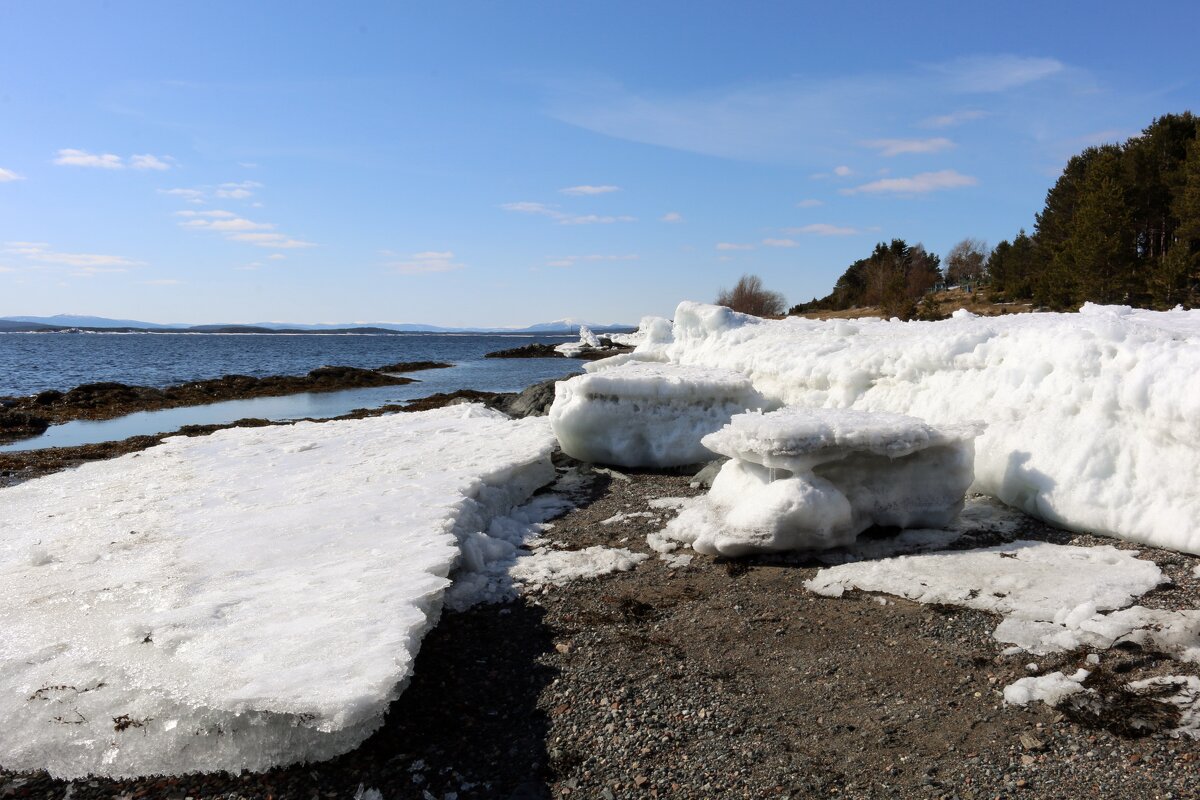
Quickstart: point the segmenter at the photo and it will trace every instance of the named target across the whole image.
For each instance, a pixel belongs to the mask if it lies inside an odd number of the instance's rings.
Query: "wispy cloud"
[[[129,267],[138,266],[142,263],[118,256],[88,253],[70,253],[52,250],[49,244],[37,242],[5,242],[4,252],[17,256],[34,263],[78,268],[92,272],[103,272],[124,271]]]
[[[561,193],[574,196],[579,196],[598,195],[620,191],[620,187],[612,185],[580,185],[576,186],[560,189]]]
[[[129,160],[129,166],[134,169],[139,170],[147,170],[164,171],[170,169],[171,165],[169,157],[165,158],[160,158],[151,154],[133,154]]]
[[[754,244],[744,243],[740,243],[720,242],[715,245],[715,249],[719,251],[746,251],[755,249]]]
[[[150,280],[138,281],[139,284],[149,286],[173,286],[183,284],[184,282],[178,279],[154,279]]]
[[[58,165],[83,167],[116,170],[124,168],[124,164],[120,156],[113,154],[92,154],[82,150],[74,149],[59,149],[53,163]]]
[[[281,253],[274,253],[267,256],[268,260],[284,260],[288,257]]]
[[[0,183],[24,180],[24,177],[11,170],[0,168]]]
[[[824,223],[816,223],[808,225],[783,229],[785,233],[793,235],[841,236],[859,235],[862,231],[856,228],[847,226],[841,226]]]
[[[137,170],[148,170],[161,171],[170,169],[174,160],[171,156],[157,156],[150,154],[135,154],[130,156],[127,163],[121,156],[110,153],[96,154],[78,149],[59,149],[53,161],[55,165],[116,170],[120,170],[128,167]]]
[[[761,241],[763,245],[768,247],[785,248],[790,248],[799,246],[799,243],[791,239],[783,238],[765,238]]]
[[[628,215],[614,216],[589,214],[585,215],[571,214],[549,205],[539,202],[522,201],[502,204],[500,208],[507,211],[548,217],[559,224],[568,225],[601,224],[609,224],[621,222],[633,222],[637,219]]]
[[[824,202],[818,199],[812,198],[807,198],[796,203],[796,206],[800,208],[813,208],[823,206]]]
[[[813,158],[846,158],[853,142],[878,136],[873,123],[886,116],[901,119],[913,113],[912,123],[940,107],[954,109],[975,105],[963,96],[989,95],[988,106],[995,112],[1026,120],[1031,139],[1043,109],[1061,107],[1066,100],[1073,111],[1090,109],[1103,116],[1096,103],[1080,101],[1078,89],[1095,85],[1087,73],[1055,59],[1002,54],[982,55],[879,72],[813,76],[663,91],[594,78],[552,84],[546,103],[550,116],[585,129],[617,138],[713,156],[761,162],[813,166]],[[946,115],[945,125],[968,120],[973,114],[959,111],[956,116]],[[1090,125],[1076,116],[1069,127]]]
[[[205,192],[199,189],[181,188],[174,188],[172,189],[159,189],[158,192],[165,195],[178,197],[193,203],[203,203],[205,196]]]
[[[990,112],[980,110],[968,109],[952,112],[948,114],[930,117],[921,121],[920,126],[930,128],[944,128],[957,126],[972,121],[992,116]]]
[[[659,220],[666,223],[680,223],[684,221],[683,215],[679,212],[671,211],[660,217]]]
[[[626,262],[639,260],[640,256],[636,254],[612,255],[591,254],[581,256],[575,255],[555,258],[546,262],[546,266],[555,267],[570,267],[581,262],[589,263],[604,262]]]
[[[253,195],[255,190],[262,188],[263,184],[250,180],[239,182],[229,182],[221,184],[217,187],[213,193],[214,197],[225,199],[244,199]]]
[[[1056,59],[1013,55],[988,55],[961,58],[936,66],[935,70],[948,78],[950,90],[968,93],[982,93],[999,92],[1037,82],[1064,71],[1066,66]]]
[[[315,243],[290,237],[281,233],[269,232],[243,232],[241,233],[228,233],[228,239],[235,241],[243,242],[266,248],[283,249],[297,249],[315,247]]]
[[[889,194],[906,195],[923,194],[938,191],[977,185],[978,181],[975,177],[962,174],[954,170],[941,170],[943,171],[922,173],[909,177],[883,179],[840,191],[844,194]]]
[[[904,154],[928,154],[940,152],[955,147],[954,142],[947,138],[939,137],[926,139],[878,139],[862,142],[865,147],[878,150],[883,157],[891,157]]]
[[[413,254],[402,261],[388,262],[387,266],[400,274],[411,275],[442,273],[463,269],[464,265],[454,261],[454,253],[450,251],[426,251]]]

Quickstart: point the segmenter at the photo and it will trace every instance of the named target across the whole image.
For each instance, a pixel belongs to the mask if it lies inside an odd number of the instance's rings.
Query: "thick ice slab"
[[[1086,306],[1077,314],[1018,314],[986,318],[964,313],[938,323],[873,320],[760,320],[713,306],[682,302],[676,311],[671,342],[644,342],[638,354],[688,365],[732,369],[750,378],[757,390],[776,403],[906,413],[939,425],[980,419],[988,426],[976,443],[975,489],[1055,524],[1200,553],[1200,418],[1200,311],[1145,312],[1121,307]]]
[[[790,407],[771,412],[738,414],[723,429],[702,438],[706,448],[730,457],[717,475],[708,494],[694,500],[662,532],[666,539],[688,542],[699,552],[735,556],[756,552],[825,549],[851,544],[859,533],[872,526],[940,528],[951,523],[963,506],[965,491],[972,481],[973,441],[979,426],[965,424],[938,429],[912,417],[845,410]]]
[[[380,725],[383,713],[408,680],[420,639],[438,617],[443,592],[464,540],[555,476],[548,457],[554,442],[544,419],[511,420],[477,406],[460,407],[356,421],[221,431],[207,437],[171,439],[154,448],[0,491],[0,765],[12,769],[47,769],[56,776],[117,775],[251,769],[329,757],[353,748]]]
[[[712,454],[700,441],[703,436],[720,428],[735,414],[753,408],[764,408],[764,402],[745,376],[728,370],[681,366],[642,361],[632,361],[556,383],[556,397],[548,418],[564,452],[580,460],[617,465],[665,467],[694,463],[712,458]]]

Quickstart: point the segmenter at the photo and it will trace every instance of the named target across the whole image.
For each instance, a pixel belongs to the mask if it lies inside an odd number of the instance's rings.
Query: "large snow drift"
[[[582,461],[628,466],[670,467],[710,460],[714,456],[700,441],[703,436],[718,429],[737,413],[754,408],[764,408],[764,402],[744,375],[727,370],[673,365],[633,360],[557,383],[549,418],[563,452]]]
[[[544,419],[512,420],[476,406],[354,421],[221,431],[206,437],[169,439],[159,447],[0,490],[0,743],[0,766],[20,770],[44,768],[61,777],[252,769],[329,757],[353,748],[382,723],[382,714],[409,677],[420,640],[435,620],[463,539],[555,477],[549,457],[554,442]]]
[[[984,318],[960,311],[953,319],[935,323],[874,320],[761,320],[717,307],[684,302],[676,310],[672,341],[647,341],[638,348],[640,357],[665,359],[682,365],[734,370],[750,379],[757,390],[776,403],[903,413],[940,425],[979,419],[988,425],[976,444],[974,490],[994,496],[1034,516],[1074,529],[1093,531],[1191,552],[1200,552],[1200,388],[1200,311],[1146,312],[1120,307],[1085,306],[1078,314],[1036,313]]]
[[[708,494],[692,501],[663,531],[665,538],[690,542],[696,551],[733,557],[753,552],[827,549],[852,543],[860,532],[874,525],[898,527],[942,527],[950,523],[962,508],[966,489],[972,481],[973,439],[979,432],[978,426],[966,424],[937,429],[915,418],[895,414],[789,407],[772,412],[738,414],[724,428],[703,438],[704,446],[731,459],[722,466]]]

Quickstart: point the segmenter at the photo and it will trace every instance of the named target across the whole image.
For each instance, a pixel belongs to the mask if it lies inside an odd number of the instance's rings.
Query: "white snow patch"
[[[644,553],[637,553],[623,548],[617,549],[600,546],[593,546],[579,550],[557,550],[541,549],[516,561],[509,570],[513,579],[534,589],[550,585],[560,586],[574,580],[596,577],[620,571],[628,571],[650,557]]]
[[[1082,683],[1090,674],[1089,670],[1079,669],[1070,677],[1059,671],[1043,675],[1022,678],[1004,688],[1003,694],[1006,704],[1025,706],[1037,700],[1055,706],[1069,696],[1085,691]]]
[[[612,516],[601,521],[599,524],[605,526],[624,523],[634,519],[643,518],[658,519],[657,515],[651,512],[619,512]]]
[[[553,437],[543,419],[512,420],[478,406],[351,421],[222,430],[205,437],[168,439],[158,447],[0,490],[0,724],[0,765],[13,770],[47,769],[53,776],[173,774],[201,770],[261,770],[276,765],[325,759],[352,749],[380,725],[385,710],[406,684],[422,636],[436,621],[460,544],[553,477]]]
[[[987,317],[964,316],[942,322],[763,320],[718,307],[685,302],[676,311],[671,341],[645,341],[638,347],[638,356],[664,358],[681,365],[729,369],[748,377],[758,391],[776,404],[908,413],[937,425],[981,419],[988,427],[976,442],[974,490],[998,498],[1034,516],[1077,530],[1097,532],[1194,553],[1200,552],[1200,493],[1194,489],[1200,482],[1200,310],[1155,312],[1087,305],[1078,313],[1034,313]]]
[[[1200,611],[1167,612],[1128,606],[1138,597],[1166,580],[1155,563],[1136,558],[1137,553],[1106,546],[1084,548],[1029,541],[1019,541],[996,547],[918,555],[840,565],[819,571],[805,586],[818,594],[836,597],[851,589],[885,592],[920,602],[955,604],[1006,616],[992,634],[997,640],[1024,650],[1038,655],[1086,646],[1104,650],[1119,640],[1150,646],[1186,660],[1200,661]]]
[[[563,452],[579,460],[625,466],[678,466],[712,459],[712,453],[699,442],[704,435],[720,429],[733,415],[748,409],[764,407],[764,402],[744,376],[727,370],[675,366],[643,361],[632,361],[620,365],[555,383],[555,400],[548,415]]]

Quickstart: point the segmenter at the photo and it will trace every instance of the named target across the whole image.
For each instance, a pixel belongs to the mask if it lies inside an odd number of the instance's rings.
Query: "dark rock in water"
[[[555,396],[555,383],[573,376],[568,375],[563,377],[549,380],[530,386],[515,396],[501,407],[503,411],[513,417],[520,418],[531,416],[543,416],[547,414]]]
[[[562,354],[556,351],[554,344],[532,343],[517,347],[486,354],[485,358],[566,358]]]
[[[378,367],[375,371],[389,373],[404,373],[431,369],[448,368],[454,366],[453,364],[431,361],[415,361],[413,362],[399,362]]]
[[[463,389],[448,393],[439,393],[407,402],[403,407],[403,411],[423,411],[457,404],[470,403],[480,403],[494,409],[503,411],[504,404],[515,395],[511,393],[496,393],[467,389]]]
[[[373,370],[341,366],[328,366],[315,369],[305,376],[270,376],[259,378],[242,375],[229,375],[162,388],[131,385],[114,382],[99,382],[80,385],[66,392],[50,390],[29,397],[3,398],[3,409],[0,413],[0,442],[37,436],[50,425],[79,419],[103,420],[138,412],[207,404],[221,401],[285,395],[307,392],[321,392],[409,384],[413,379]]]
[[[42,417],[22,411],[5,410],[0,412],[0,440],[26,438],[42,434],[49,426],[49,421]]]
[[[568,358],[556,350],[554,345],[537,343],[531,343],[520,347],[489,353],[484,357],[491,358]],[[632,352],[632,348],[613,344],[610,340],[603,338],[599,340],[604,347],[598,349],[586,348],[570,358],[584,360],[597,360],[624,353]]]

